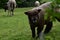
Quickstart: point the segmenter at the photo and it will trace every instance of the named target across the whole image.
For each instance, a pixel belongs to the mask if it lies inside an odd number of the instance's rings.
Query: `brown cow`
[[[25,12],[26,15],[28,15],[28,20],[29,18],[30,27],[32,32],[32,36],[34,39],[35,35],[35,27],[37,27],[37,33],[38,37],[37,35],[38,38],[43,29],[45,24],[46,24],[46,28],[44,33],[47,33],[51,30],[52,26],[52,21],[48,20],[44,20],[44,15],[43,11],[40,10],[42,9],[37,9],[39,10],[36,10]]]
[[[25,12],[25,13],[28,17],[30,25],[30,26],[32,33],[32,37],[35,38],[35,29],[37,26],[37,38],[40,36],[42,31],[44,27],[45,24],[46,26],[46,28],[44,32],[45,33],[51,32],[50,31],[52,27],[52,21],[50,21],[50,15],[47,20],[44,19],[45,11],[44,9],[48,8],[51,3],[52,2],[48,2],[46,3],[45,3],[41,5],[38,7],[36,7],[29,11]]]
[[[46,26],[44,33],[45,33],[45,34],[49,32],[50,32],[51,29],[53,25],[53,23],[51,19],[51,17],[48,13],[48,16],[46,20],[44,18],[45,13],[46,13],[45,9],[47,8],[51,8],[48,6],[53,2],[49,2],[45,3],[41,5],[38,7],[33,8],[32,10],[25,12],[25,13],[28,17],[30,25],[30,27],[32,32],[32,36],[34,39],[35,35],[35,29],[37,26],[37,34],[38,36],[36,37],[40,37],[42,33],[44,26],[45,24]],[[57,11],[55,10],[57,9],[53,10],[57,12],[60,12],[60,10],[58,8]],[[60,22],[60,18],[56,17],[55,18]]]

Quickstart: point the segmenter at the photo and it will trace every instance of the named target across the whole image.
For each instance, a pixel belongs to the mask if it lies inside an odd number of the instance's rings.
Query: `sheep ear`
[[[42,11],[40,10],[42,9],[38,9],[38,12]]]
[[[28,13],[29,12],[25,12],[26,16]]]

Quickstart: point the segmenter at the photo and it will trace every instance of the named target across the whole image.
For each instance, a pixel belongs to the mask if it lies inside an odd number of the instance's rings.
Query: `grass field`
[[[0,40],[33,40],[31,37],[31,31],[29,25],[28,19],[26,15],[23,13],[26,11],[32,8],[16,8],[15,11],[15,15],[11,17],[7,16],[8,13],[7,12],[5,13],[3,9],[0,9]],[[45,40],[60,40],[60,24],[57,20],[56,23],[55,21],[52,29],[50,33],[46,35],[45,36]]]

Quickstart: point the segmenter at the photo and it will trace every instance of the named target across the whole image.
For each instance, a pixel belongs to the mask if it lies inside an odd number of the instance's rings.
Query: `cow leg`
[[[35,37],[35,27],[32,27],[31,25],[32,36],[34,39]]]
[[[13,15],[14,15],[13,11],[12,14]]]
[[[10,16],[13,16],[11,15],[12,13],[10,9],[10,11]]]
[[[8,17],[10,14],[10,10],[8,8]]]
[[[13,8],[12,15],[14,15],[14,10]]]
[[[44,25],[40,26],[37,28],[37,37],[35,38],[39,38],[40,36],[41,31],[42,32]]]
[[[44,27],[44,15],[42,14],[40,14],[40,19],[38,21],[37,33],[37,37],[35,38],[40,38],[40,36]]]
[[[45,34],[50,32],[50,29],[51,31],[53,24],[51,20],[50,23],[49,21],[46,25],[46,28],[44,32]]]
[[[12,7],[12,15],[14,15],[14,10],[15,4],[13,2]]]
[[[6,13],[6,8],[5,11]]]
[[[12,13],[14,13],[12,8],[11,13],[12,11],[11,15],[15,15]]]
[[[60,18],[56,17],[54,18],[56,18],[58,22],[60,22]]]

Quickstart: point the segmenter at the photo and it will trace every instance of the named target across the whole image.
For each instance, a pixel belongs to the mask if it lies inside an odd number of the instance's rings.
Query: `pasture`
[[[5,10],[1,9],[0,10],[0,40],[33,40],[31,36],[31,31],[29,26],[28,17],[23,13],[26,11],[32,8],[16,8],[14,13],[15,15],[11,17],[6,15],[9,13],[3,11]],[[55,21],[53,25],[53,27],[50,33],[45,35],[45,39],[48,40],[60,40],[60,22],[56,21]]]

